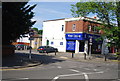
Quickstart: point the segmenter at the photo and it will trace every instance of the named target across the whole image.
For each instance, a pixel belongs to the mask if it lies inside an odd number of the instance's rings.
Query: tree
[[[44,30],[38,30],[38,34],[42,35],[43,31]]]
[[[110,41],[111,39],[110,45],[113,45],[119,49],[118,51],[120,52],[120,1],[115,0],[117,1],[115,2],[79,2],[74,5],[72,5],[72,9],[71,10],[73,17],[86,16],[90,14],[90,13],[94,14],[98,14],[96,15],[100,18],[98,19],[104,23],[102,24],[104,27],[105,28],[101,28],[104,32],[104,36],[106,36]],[[117,22],[116,24],[115,26],[115,22]]]
[[[36,21],[32,21],[31,19],[33,18],[34,14],[32,11],[35,7],[36,5],[31,6],[26,4],[28,3],[26,2],[3,2],[2,5],[2,27],[3,25],[2,30],[2,44],[5,45],[11,44],[11,42],[12,42],[18,38],[21,37],[19,36],[29,32],[29,28],[31,28],[33,24],[35,24]]]
[[[34,27],[35,28],[31,28],[34,29],[37,33],[38,31],[38,34],[42,35],[43,31],[44,30],[39,30],[38,28]]]
[[[38,32],[38,28],[34,28],[36,27],[32,28],[33,29],[37,32]]]

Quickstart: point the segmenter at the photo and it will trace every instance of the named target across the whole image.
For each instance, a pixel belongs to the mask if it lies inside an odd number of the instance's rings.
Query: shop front
[[[74,53],[84,52],[85,50],[83,49],[87,48],[88,49],[87,53],[89,50],[89,46],[90,48],[89,42],[90,44],[89,40],[91,36],[92,38],[92,46],[91,44],[92,49],[91,52],[94,53],[101,53],[101,51],[102,45],[101,47],[102,43],[100,40],[99,42],[94,39],[101,37],[97,35],[95,35],[84,33],[66,33],[66,51],[69,52],[76,52]]]
[[[66,51],[75,52],[75,53],[84,52],[84,47],[86,38],[85,37],[86,33],[67,33],[66,36]]]

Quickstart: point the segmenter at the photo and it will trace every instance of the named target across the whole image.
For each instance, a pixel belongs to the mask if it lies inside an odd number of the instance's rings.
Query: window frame
[[[72,27],[72,31],[75,31],[76,29],[76,24],[73,24]]]
[[[62,31],[64,31],[64,25],[62,25]]]

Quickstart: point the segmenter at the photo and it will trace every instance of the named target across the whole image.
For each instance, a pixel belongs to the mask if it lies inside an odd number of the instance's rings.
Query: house
[[[33,39],[34,38],[31,42],[31,46],[34,50],[35,49],[42,45],[42,35],[39,35],[35,30],[33,31],[34,33]],[[17,44],[23,44],[30,45],[30,39],[29,41],[30,37],[29,34],[25,34],[25,35],[18,39],[16,43]]]
[[[43,24],[43,31],[42,44],[43,46],[46,45],[52,46],[59,49],[57,50],[61,52],[66,52],[66,45],[65,30],[65,19],[55,19],[57,20],[52,20],[44,21]]]
[[[66,52],[68,51],[77,53],[82,52],[84,52],[84,49],[88,48],[88,53],[89,49],[91,42],[89,41],[92,41],[92,51],[90,52],[95,53],[102,53],[100,52],[104,49],[102,49],[102,41],[97,41],[96,39],[100,38],[101,37],[100,35],[104,32],[100,30],[97,30],[96,26],[100,26],[101,22],[94,18],[84,17],[78,17],[74,18],[65,18],[61,19],[49,20],[43,22],[43,32],[42,45],[47,45],[52,46],[58,48],[58,51],[61,52]]]

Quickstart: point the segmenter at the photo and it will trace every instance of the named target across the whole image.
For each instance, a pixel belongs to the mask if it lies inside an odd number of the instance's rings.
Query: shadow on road
[[[47,64],[51,63],[60,62],[65,61],[63,60],[58,59],[53,57],[55,56],[41,55],[35,54],[31,54],[31,57],[32,55],[32,60],[29,60],[29,56],[30,54],[28,53],[16,53],[12,56],[3,57],[2,60],[2,67],[14,67],[21,66],[25,66],[29,64],[37,64],[38,63]]]

